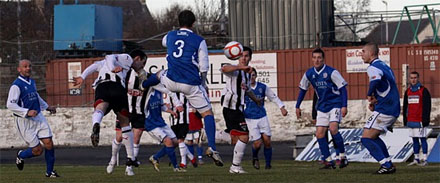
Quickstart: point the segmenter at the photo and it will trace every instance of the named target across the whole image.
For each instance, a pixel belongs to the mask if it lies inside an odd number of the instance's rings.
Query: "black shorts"
[[[226,128],[228,128],[224,131],[231,134],[231,135],[235,135],[237,136],[241,135],[245,135],[249,133],[247,125],[244,117],[244,113],[243,112],[239,110],[234,110],[223,107],[223,116],[225,120],[226,124]]]
[[[188,124],[179,124],[171,126],[171,128],[175,134],[177,139],[185,139],[186,136],[189,130],[189,128]]]
[[[145,119],[144,115],[130,113],[130,115],[129,120],[132,128],[140,129],[144,129]],[[116,129],[121,129],[120,123],[118,121],[116,124]]]
[[[120,112],[123,110],[127,110],[128,112],[128,103],[127,92],[125,88],[120,84],[122,83],[107,81],[109,82],[105,82],[98,84],[98,85],[95,92],[95,102],[99,100],[102,100],[109,103],[109,107],[105,113],[106,114],[112,110],[116,113]]]

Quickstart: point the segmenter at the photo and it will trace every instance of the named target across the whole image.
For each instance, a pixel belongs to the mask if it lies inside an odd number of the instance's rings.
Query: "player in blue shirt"
[[[210,101],[207,94],[208,90],[206,78],[209,67],[208,52],[206,42],[202,37],[194,33],[191,29],[196,19],[194,14],[190,10],[185,10],[179,13],[178,18],[180,28],[179,30],[171,31],[163,38],[162,42],[163,46],[167,47],[167,55],[168,69],[157,73],[154,77],[150,77],[145,81],[142,84],[144,88],[161,83],[165,85],[170,91],[177,93],[183,93],[190,103],[203,117],[205,125],[205,130],[207,135],[209,148],[206,151],[206,155],[212,158],[217,166],[223,166],[223,163],[219,154],[216,150],[215,141],[215,133],[216,131],[215,122]]]
[[[370,101],[369,108],[373,112],[366,122],[361,140],[362,144],[367,148],[370,153],[381,165],[378,171],[375,172],[378,174],[389,174],[393,173],[397,170],[392,164],[390,156],[388,152],[387,147],[383,141],[379,136],[382,133],[386,133],[393,125],[400,113],[400,100],[399,93],[397,88],[394,74],[391,68],[378,58],[379,49],[376,44],[368,44],[362,48],[362,58],[364,62],[370,64],[367,69],[367,73],[370,81],[367,96],[369,103]]]
[[[40,140],[44,144],[46,167],[46,177],[59,177],[59,175],[53,170],[55,159],[52,137],[52,133],[48,123],[42,112],[43,110],[47,110],[52,114],[56,113],[56,108],[49,105],[38,95],[36,85],[34,80],[30,78],[31,74],[31,62],[28,60],[21,60],[17,68],[19,75],[10,88],[6,106],[10,110],[13,112],[19,133],[21,138],[28,144],[29,148],[18,151],[16,159],[16,165],[19,170],[23,170],[24,166],[24,160],[36,156],[40,156],[43,152],[43,148],[40,143]]]
[[[149,160],[153,165],[154,169],[159,173],[159,159],[167,154],[173,166],[175,172],[186,172],[186,170],[178,166],[174,149],[178,143],[175,134],[171,128],[167,125],[162,117],[162,111],[170,112],[173,116],[177,117],[176,113],[165,105],[163,101],[163,96],[161,92],[152,88],[150,88],[147,94],[147,104],[145,108],[145,129],[151,136],[156,138],[159,142],[164,144],[164,147],[155,154],[150,156]]]
[[[266,164],[264,169],[271,169],[272,150],[271,143],[271,131],[269,122],[264,105],[264,100],[266,97],[271,101],[276,103],[280,109],[283,116],[287,116],[288,112],[285,108],[284,104],[268,86],[260,82],[256,82],[257,72],[255,68],[252,68],[251,79],[251,88],[257,99],[261,99],[261,104],[260,106],[256,103],[249,97],[246,94],[245,99],[245,108],[244,112],[245,118],[249,131],[250,137],[250,141],[254,141],[252,146],[253,160],[253,164],[254,168],[258,169],[260,168],[259,164],[258,153],[261,147],[262,142],[264,145],[264,153]]]
[[[306,71],[301,80],[299,85],[300,91],[296,106],[296,114],[299,119],[301,116],[301,111],[300,106],[310,84],[312,85],[318,97],[316,108],[317,107],[316,136],[322,156],[325,160],[324,165],[321,169],[327,169],[336,168],[330,154],[328,142],[326,136],[327,131],[330,130],[334,142],[340,150],[340,157],[341,159],[339,167],[343,168],[348,165],[348,161],[345,155],[345,151],[343,139],[338,129],[341,118],[347,114],[347,92],[346,87],[347,83],[337,70],[325,64],[324,61],[325,56],[323,51],[319,47],[312,52],[312,59],[314,66]]]

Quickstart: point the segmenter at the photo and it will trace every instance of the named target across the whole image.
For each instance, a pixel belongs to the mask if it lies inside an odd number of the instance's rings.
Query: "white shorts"
[[[196,130],[198,131],[188,132],[185,138],[186,141],[200,141],[200,139],[199,139],[201,136],[200,130]]]
[[[330,122],[340,122],[342,118],[341,113],[341,108],[334,108],[328,112],[324,112],[318,111],[317,112],[316,126],[321,126],[328,127]]]
[[[427,132],[426,128],[422,127],[423,128],[409,128],[409,137],[411,137],[426,138],[427,136]]]
[[[271,136],[271,131],[269,121],[266,115],[265,117],[264,117],[257,119],[252,119],[246,118],[245,120],[247,124],[249,132],[249,139],[250,141],[254,141],[259,139],[261,138],[261,134],[264,134],[268,136]]]
[[[196,85],[190,85],[173,81],[167,77],[166,76],[167,70],[160,72],[160,82],[165,85],[166,88],[171,91],[176,93],[178,92],[183,93],[192,106],[197,109],[198,112],[201,113],[205,112],[211,109],[211,104],[208,95],[206,91],[202,85],[194,86]]]
[[[172,139],[177,137],[176,136],[172,129],[167,125],[166,126],[154,128],[153,130],[147,132],[151,135],[149,136],[151,136],[157,140],[161,143],[162,143],[165,138],[168,137]]]
[[[396,120],[397,118],[393,116],[389,115],[382,114],[376,111],[374,111],[367,120],[365,125],[364,128],[368,128],[369,129],[373,128],[379,130],[383,132],[387,132],[388,130],[387,128],[392,126]]]
[[[46,119],[42,114],[41,111],[36,117],[30,118],[15,117],[16,126],[19,133],[22,139],[27,143],[29,147],[35,147],[40,144],[40,139],[48,138],[52,137],[52,133],[48,123]]]

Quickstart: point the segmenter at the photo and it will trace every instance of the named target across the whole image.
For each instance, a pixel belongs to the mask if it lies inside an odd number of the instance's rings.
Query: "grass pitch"
[[[123,166],[116,167],[112,174],[106,174],[106,165],[100,166],[78,166],[56,165],[55,168],[62,178],[46,178],[44,175],[45,165],[27,164],[23,171],[19,171],[14,164],[4,164],[0,165],[0,181],[3,182],[102,182],[241,182],[306,182],[410,182],[440,182],[440,164],[431,164],[425,167],[414,166],[408,167],[404,163],[396,164],[397,170],[396,174],[386,175],[377,175],[371,174],[379,168],[378,163],[350,163],[348,167],[343,169],[325,170],[319,170],[320,165],[316,162],[298,162],[291,160],[277,160],[272,163],[273,167],[271,170],[264,170],[264,159],[259,161],[263,168],[259,170],[254,169],[251,165],[251,161],[244,161],[242,165],[248,174],[229,174],[229,169],[230,163],[226,163],[225,167],[217,167],[211,163],[199,166],[198,168],[188,167],[186,173],[180,173],[174,172],[167,162],[161,163],[161,172],[154,171],[152,165],[145,161],[139,168],[134,168],[136,175],[129,177],[124,175],[125,167]]]

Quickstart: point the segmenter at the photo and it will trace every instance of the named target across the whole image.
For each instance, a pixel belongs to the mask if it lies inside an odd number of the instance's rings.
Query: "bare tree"
[[[370,11],[371,0],[334,0],[335,12],[335,20],[336,28],[335,26],[336,35],[336,40],[341,41],[360,41],[359,33],[369,30],[369,26],[362,23],[370,21],[367,16]],[[346,36],[351,35],[353,36]]]

